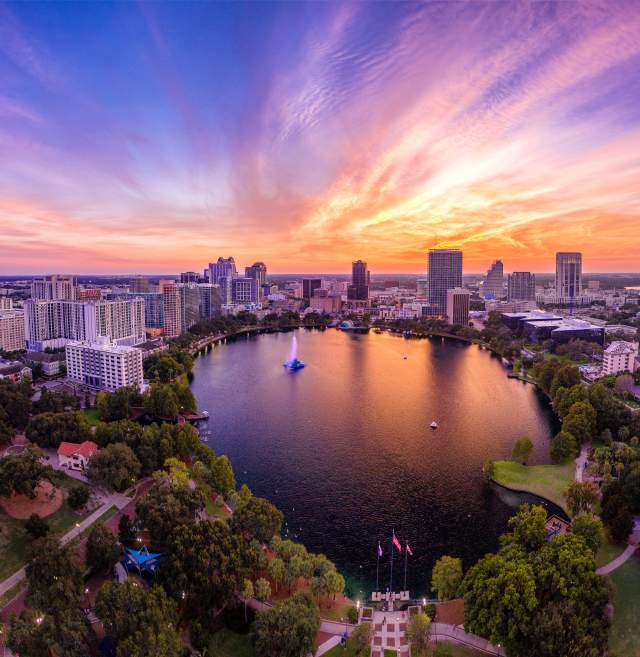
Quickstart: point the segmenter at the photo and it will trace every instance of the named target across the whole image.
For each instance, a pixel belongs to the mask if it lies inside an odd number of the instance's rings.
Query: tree
[[[87,623],[80,609],[76,608],[70,608],[56,613],[25,610],[18,616],[12,616],[6,645],[17,655],[24,657],[49,657],[53,655],[68,657],[86,657],[90,652],[88,637]]]
[[[269,576],[273,581],[276,588],[276,593],[278,590],[278,586],[284,582],[286,574],[286,568],[283,560],[279,557],[275,557],[269,561],[268,568],[268,572]]]
[[[215,458],[211,467],[207,481],[215,491],[225,495],[230,491],[235,490],[236,482],[231,464],[226,454]]]
[[[483,477],[485,481],[489,482],[493,479],[495,472],[495,466],[494,461],[487,459],[483,465],[482,471]]]
[[[23,429],[28,424],[30,416],[32,404],[31,399],[32,389],[30,380],[15,384],[5,379],[0,380],[0,420],[7,424],[14,429]]]
[[[95,607],[97,616],[101,619],[106,631],[117,643],[117,657],[183,657],[184,647],[176,626],[177,617],[175,603],[169,598],[161,587],[154,586],[149,591],[128,581],[122,584],[110,582],[104,585],[98,594]]]
[[[24,527],[27,533],[34,539],[40,538],[46,536],[49,531],[48,523],[36,513],[32,513],[24,523]]]
[[[555,399],[556,391],[561,387],[567,388],[567,389],[579,384],[581,380],[581,376],[578,367],[569,364],[557,366],[555,363],[552,367],[557,367],[549,390],[551,398]]]
[[[89,489],[83,485],[79,484],[73,486],[69,489],[67,501],[69,505],[72,509],[76,510],[86,505],[90,496]]]
[[[165,552],[166,556],[161,565],[159,575],[165,589],[175,600],[186,599],[190,611],[204,622],[209,622],[212,615],[216,610],[220,610],[236,599],[237,593],[241,592],[244,580],[249,576],[245,558],[246,545],[241,537],[232,533],[226,523],[205,520],[183,525],[171,533],[168,539]]]
[[[509,519],[508,524],[510,532],[502,537],[503,544],[514,543],[528,551],[539,549],[544,544],[546,531],[546,523],[547,513],[543,506],[537,505],[530,505],[525,503],[520,506],[516,515]]]
[[[271,587],[268,580],[262,577],[257,579],[254,586],[256,599],[261,602],[265,602],[270,599],[271,595]]]
[[[247,601],[254,597],[254,587],[252,581],[249,579],[245,579],[243,585],[241,596],[244,600],[244,604],[245,624],[247,621]]]
[[[488,554],[469,570],[463,582],[465,605],[465,629],[505,646],[507,654],[523,657],[577,657],[585,654],[594,657],[603,653],[607,643],[607,626],[604,611],[609,598],[604,580],[596,574],[593,553],[582,536],[569,532],[542,541],[538,548],[527,549],[515,539],[513,533],[503,538],[501,550],[496,554]],[[539,631],[540,626],[557,626],[556,621],[562,611],[573,615],[562,620],[571,631],[559,632],[550,637]],[[528,516],[514,522],[513,526],[531,525],[531,508],[523,508],[517,513]],[[592,646],[588,652],[575,652],[575,646]]]
[[[524,465],[527,461],[533,449],[533,443],[527,436],[523,436],[516,441],[513,448],[512,452],[512,456],[514,460],[519,461]]]
[[[259,612],[252,626],[251,633],[257,655],[264,657],[304,657],[310,653],[315,653],[315,646],[316,636],[320,626],[320,618],[318,608],[309,594],[305,592],[301,592],[267,610]]]
[[[26,567],[26,575],[29,589],[28,598],[29,605],[33,608],[47,610],[48,613],[61,613],[70,608],[79,606],[83,588],[82,574],[77,564],[71,546],[61,546],[57,538],[51,536],[47,536],[36,540],[30,546],[30,559]]]
[[[575,437],[567,431],[560,431],[552,440],[550,451],[551,457],[554,462],[563,462],[575,456],[577,446]]]
[[[0,447],[7,445],[11,442],[15,433],[12,427],[0,419]]]
[[[115,537],[111,531],[101,523],[97,523],[91,530],[87,539],[86,554],[86,562],[88,567],[96,574],[106,574],[110,572],[120,557],[120,550]]]
[[[144,364],[145,374],[148,379],[163,383],[169,383],[185,372],[183,366],[170,355],[165,353],[155,356],[151,356]]]
[[[135,543],[136,533],[132,520],[128,514],[124,513],[119,519],[118,528],[118,534],[120,543],[125,546],[130,546]]]
[[[96,483],[117,491],[123,491],[130,487],[136,481],[140,474],[141,466],[139,461],[130,447],[121,443],[114,443],[100,450],[90,459],[87,472],[89,479]]]
[[[248,501],[235,511],[230,521],[232,531],[241,533],[250,540],[254,538],[263,543],[268,543],[274,535],[280,532],[283,520],[283,514],[272,504],[267,499],[256,497],[252,497]]]
[[[169,384],[165,385],[153,385],[145,402],[145,411],[150,415],[154,417],[170,420],[177,418],[179,410],[179,403],[176,394]]]
[[[142,405],[143,398],[136,387],[122,387],[113,392],[100,391],[96,397],[96,404],[100,419],[106,422],[111,422],[121,420],[126,420],[130,417],[132,405]]]
[[[64,412],[62,413],[44,413],[37,415],[31,419],[25,433],[27,438],[33,443],[44,448],[49,447],[58,448],[61,442],[73,437],[72,442],[80,443],[91,438],[91,430],[87,418],[83,413],[75,412]]]
[[[432,572],[431,587],[437,594],[438,600],[443,601],[448,600],[457,596],[462,580],[462,563],[461,559],[445,555],[436,561]]]
[[[623,506],[618,511],[610,524],[610,530],[612,539],[617,543],[625,542],[633,529],[633,517],[627,507]]]
[[[603,523],[592,514],[583,512],[575,516],[571,525],[571,531],[576,534],[582,537],[594,555],[595,555],[603,543],[604,537]]]
[[[563,430],[573,435],[579,444],[590,441],[595,434],[596,428],[596,415],[595,411],[589,402],[576,402],[571,407],[563,420],[562,427]]]
[[[635,383],[634,377],[628,374],[622,374],[616,378],[615,385],[614,390],[615,388],[616,393],[626,396],[630,394],[633,390]]]
[[[407,638],[411,646],[412,654],[419,655],[425,653],[428,647],[431,628],[431,620],[427,614],[420,612],[411,616],[406,630]]]
[[[595,485],[589,482],[582,482],[572,481],[569,487],[565,494],[567,505],[573,517],[582,512],[589,512],[598,500],[598,491]]]
[[[164,483],[151,489],[139,501],[137,507],[137,517],[142,526],[148,529],[152,538],[155,543],[164,544],[172,533],[176,533],[186,526],[194,523],[198,515],[205,507],[204,497],[200,489],[191,490],[190,488],[182,486],[174,486],[168,483]]]
[[[9,496],[13,494],[24,495],[35,500],[38,486],[43,479],[52,480],[54,473],[53,469],[41,462],[42,454],[38,448],[30,446],[19,454],[11,454],[0,459],[0,496]]]
[[[355,657],[369,657],[370,653],[373,636],[373,627],[371,622],[365,622],[355,627],[349,638]]]

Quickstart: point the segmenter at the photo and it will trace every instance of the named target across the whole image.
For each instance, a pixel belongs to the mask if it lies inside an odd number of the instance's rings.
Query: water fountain
[[[284,367],[291,370],[298,370],[304,368],[305,364],[297,358],[297,339],[295,334],[293,334],[291,348],[288,360],[283,364]]]

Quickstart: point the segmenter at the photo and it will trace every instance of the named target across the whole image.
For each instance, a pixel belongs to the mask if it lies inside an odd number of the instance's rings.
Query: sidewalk
[[[635,552],[638,546],[635,544],[630,544],[619,556],[603,566],[597,569],[596,573],[600,575],[606,575],[615,570],[627,561]]]
[[[64,545],[76,538],[85,530],[92,525],[114,505],[120,510],[130,503],[131,499],[121,494],[115,493],[108,497],[100,507],[86,518],[78,523],[61,538],[61,543]],[[0,583],[0,596],[3,595],[21,581],[26,575],[24,567]]]

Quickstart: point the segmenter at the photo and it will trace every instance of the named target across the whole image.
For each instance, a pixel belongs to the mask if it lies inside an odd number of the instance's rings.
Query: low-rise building
[[[18,361],[9,361],[0,359],[0,380],[8,380],[14,383],[18,383],[26,378],[31,378],[32,374],[30,368]]]
[[[628,372],[632,373],[636,371],[638,365],[637,361],[639,352],[639,344],[636,342],[618,341],[614,341],[605,349],[603,355],[602,376],[616,375],[624,372]]]
[[[85,471],[92,456],[99,451],[97,444],[91,441],[85,441],[79,444],[67,442],[61,442],[57,451],[59,465],[72,470]]]
[[[50,377],[60,375],[61,367],[65,362],[65,354],[62,350],[58,352],[51,353],[45,352],[28,352],[24,358],[25,362],[30,366],[34,366],[38,365],[42,366],[43,375]]]
[[[69,342],[66,346],[66,357],[67,375],[69,379],[95,389],[113,391],[126,386],[133,386],[143,389],[144,385],[143,376],[143,361],[142,352],[137,348],[115,344],[105,339],[94,342]]]
[[[469,319],[470,292],[463,288],[458,287],[446,290],[446,310],[447,322],[451,325],[467,326]]]

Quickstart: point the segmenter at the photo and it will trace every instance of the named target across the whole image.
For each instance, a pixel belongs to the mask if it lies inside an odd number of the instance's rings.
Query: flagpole
[[[377,555],[376,578],[376,591],[379,591],[379,569],[380,549],[380,541],[376,549]]]
[[[407,572],[408,551],[408,543],[406,543],[405,546],[405,558],[404,579],[404,586],[403,590],[407,591],[406,590]]]
[[[390,583],[389,590],[391,594],[393,591],[393,587],[392,583],[393,579],[393,556],[394,546],[393,539],[395,535],[395,531],[393,529],[391,543],[391,548],[390,553],[391,551],[390,568]]]

